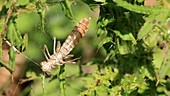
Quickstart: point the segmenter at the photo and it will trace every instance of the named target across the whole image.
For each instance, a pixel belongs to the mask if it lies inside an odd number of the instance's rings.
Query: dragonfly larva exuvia
[[[72,31],[72,33],[70,34],[62,45],[62,47],[59,41],[57,43],[57,48],[55,48],[55,42],[56,44],[55,40],[56,41],[54,38],[54,48],[53,52],[54,51],[53,55],[50,55],[48,49],[46,45],[45,46],[46,54],[44,51],[44,54],[47,60],[42,62],[41,62],[40,66],[41,64],[41,69],[45,72],[51,72],[52,68],[54,68],[58,65],[62,65],[66,63],[75,63],[75,60],[77,59],[69,60],[66,59],[74,56],[69,54],[72,49],[77,45],[79,41],[86,33],[89,27],[90,22],[91,18],[85,18],[81,20],[79,21],[81,22],[78,22]]]

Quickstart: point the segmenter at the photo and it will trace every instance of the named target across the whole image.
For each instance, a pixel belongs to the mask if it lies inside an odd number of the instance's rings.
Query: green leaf
[[[138,13],[147,14],[156,13],[160,13],[162,10],[158,7],[144,6],[140,5],[142,6],[136,5],[134,4],[133,6],[132,4],[127,2],[123,0],[115,0],[115,3],[117,3],[117,6],[120,6],[128,10]]]
[[[10,48],[9,55],[9,61],[10,69],[13,70],[14,70],[14,69],[16,62],[15,57],[16,59],[16,52],[12,50],[14,49]]]
[[[141,3],[145,1],[143,0],[137,0],[137,2]]]
[[[144,42],[147,46],[148,47],[152,48],[156,46],[158,41],[161,39],[160,34],[159,30],[160,31],[158,28],[155,28],[144,38],[143,42],[144,40]]]
[[[4,4],[5,0],[0,0],[0,11],[1,11]]]
[[[123,54],[128,54],[130,52],[129,47],[126,41],[122,41],[121,44],[118,40],[117,43],[118,45],[117,46],[120,54],[125,55]]]
[[[170,61],[166,61],[168,62],[163,63],[160,69],[159,76],[162,80],[163,77],[164,79],[166,75],[169,76],[170,74],[168,74],[168,72],[170,69]]]
[[[98,44],[98,48],[100,48],[105,44],[109,42],[112,42],[112,38],[110,37],[108,37],[104,39]]]
[[[164,51],[159,49],[155,49],[153,55],[153,61],[152,61],[155,66],[155,67],[159,69],[160,68],[162,63],[163,63],[165,56],[165,55]]]
[[[18,0],[16,5],[18,6],[22,5],[26,5],[29,4],[29,0]]]
[[[99,28],[97,32],[98,37],[99,35],[103,35],[105,32],[107,35],[107,30],[100,28]]]
[[[153,20],[154,22],[155,17],[155,14],[151,15],[146,19],[146,21],[140,30],[138,34],[138,38],[139,40],[143,38],[153,29],[154,25]]]
[[[123,35],[118,31],[115,30],[114,33],[118,36],[123,40],[128,41],[132,41],[133,44],[137,44],[137,43],[133,35],[132,34],[132,33],[127,34]]]
[[[60,3],[63,10],[66,16],[67,17],[71,19],[73,19],[74,18],[73,13],[71,7],[71,3],[73,3],[68,0],[63,0],[65,1],[61,1]]]
[[[2,46],[3,42],[3,38],[5,37],[3,37],[5,33],[5,28],[3,24],[5,22],[5,18],[1,18],[0,21],[0,60],[2,60],[2,50],[3,44]]]
[[[99,28],[97,34],[98,35],[103,35],[104,33],[107,34],[107,31],[106,26],[111,23],[113,23],[115,19],[113,18],[110,19],[104,18],[100,19],[99,19],[97,24]],[[100,18],[101,18],[101,17],[100,16]]]
[[[102,3],[107,1],[105,0],[93,0],[97,2],[102,2]]]
[[[164,9],[166,10],[164,10],[160,13],[156,13],[152,14],[147,18],[145,23],[144,24],[144,25],[140,30],[138,34],[138,38],[139,40],[145,37],[148,33],[152,31],[154,27],[159,27],[162,31],[163,30],[165,29],[161,29],[164,25],[162,24],[165,24],[166,21],[169,16],[170,15],[168,10]],[[160,21],[161,24],[159,24]]]
[[[25,34],[23,38],[23,40],[22,51],[26,50],[28,46],[28,34]]]
[[[165,77],[167,74],[168,76],[168,72],[170,69],[170,59],[169,48],[167,45],[162,51],[163,55],[161,56],[164,57],[162,63],[159,73],[159,75],[161,79]]]

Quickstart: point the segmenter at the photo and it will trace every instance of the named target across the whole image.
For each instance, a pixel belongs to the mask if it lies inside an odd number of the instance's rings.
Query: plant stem
[[[60,68],[59,76],[60,90],[60,96],[65,96],[65,68],[64,70],[65,66],[66,65],[62,65]]]

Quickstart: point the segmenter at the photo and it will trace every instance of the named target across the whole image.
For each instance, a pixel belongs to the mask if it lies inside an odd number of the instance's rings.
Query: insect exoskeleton
[[[84,36],[86,33],[89,27],[90,22],[91,18],[85,18],[81,20],[80,21],[80,22],[76,24],[76,25],[72,31],[72,32],[67,38],[63,44],[61,47],[61,45],[59,41],[58,40],[57,47],[56,49],[55,46],[56,41],[55,43],[56,40],[54,40],[54,54],[52,55],[50,55],[47,47],[45,45],[46,54],[44,51],[45,58],[46,56],[47,61],[45,61],[41,62],[41,69],[45,72],[51,72],[52,68],[55,68],[56,65],[62,65],[66,63],[75,63],[75,61],[76,59],[71,60],[67,60],[68,58],[73,57],[73,55],[69,55],[70,51],[72,51],[72,50],[78,43],[80,39],[80,38],[84,37]]]

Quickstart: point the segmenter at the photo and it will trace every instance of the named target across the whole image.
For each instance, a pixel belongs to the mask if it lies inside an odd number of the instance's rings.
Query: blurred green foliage
[[[36,96],[46,95],[51,96],[78,96],[76,95],[85,96],[139,96],[153,96],[162,95],[160,96],[170,95],[170,61],[169,47],[170,31],[170,23],[169,19],[170,13],[170,4],[165,0],[159,1],[153,6],[149,6],[145,5],[145,1],[141,0],[85,0],[81,1],[77,0],[28,0],[8,1],[2,0],[0,3],[0,31],[1,35],[0,42],[2,44],[3,40],[9,40],[13,46],[14,46],[22,52],[31,59],[39,63],[45,60],[42,53],[43,45],[46,44],[52,55],[53,36],[63,43],[77,22],[84,17],[92,17],[90,28],[86,35],[71,53],[77,57],[82,56],[76,65],[67,64],[62,66],[57,66],[57,68],[52,71],[52,76],[47,76],[39,69],[41,68],[29,60],[27,61],[26,70],[24,68],[25,78],[33,78],[32,82],[27,84],[24,89],[20,94],[23,96],[27,95]],[[15,67],[15,62],[16,53],[11,49],[9,53],[10,61],[9,60],[10,67],[6,69],[10,71]],[[2,45],[1,47],[0,54],[2,59]]]

